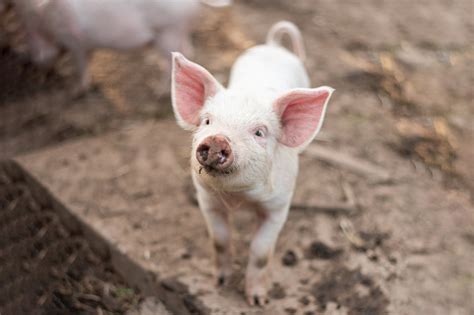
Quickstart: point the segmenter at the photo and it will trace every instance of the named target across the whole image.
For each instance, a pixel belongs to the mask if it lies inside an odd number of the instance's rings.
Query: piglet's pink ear
[[[279,139],[279,142],[289,147],[303,147],[312,141],[321,128],[329,99],[334,89],[324,86],[313,89],[294,89],[280,97],[273,103],[274,109],[279,116],[282,128],[282,132]]]
[[[175,115],[177,120],[181,127],[191,130],[200,124],[200,112],[204,104],[208,98],[214,96],[219,90],[223,88],[207,70],[201,66],[188,60],[181,53],[173,52],[172,57],[173,68],[172,71],[172,102]]]

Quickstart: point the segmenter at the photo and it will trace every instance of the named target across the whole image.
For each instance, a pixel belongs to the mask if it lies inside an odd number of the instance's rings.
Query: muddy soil
[[[116,272],[109,261],[92,250],[91,245],[81,233],[70,230],[54,209],[54,205],[48,196],[40,195],[15,167],[3,161],[0,165],[0,272],[0,313],[7,315],[30,314],[45,315],[62,314],[124,314],[128,311],[137,309],[143,297]]]
[[[330,85],[336,89],[317,145],[327,146],[378,165],[393,174],[393,182],[380,184],[303,154],[295,198],[297,204],[333,203],[342,200],[341,183],[348,183],[357,197],[359,213],[349,216],[319,214],[304,210],[292,211],[279,242],[275,263],[279,275],[273,293],[274,314],[386,314],[473,314],[474,261],[474,167],[473,91],[474,81],[474,29],[472,1],[335,1],[323,0],[305,1],[241,0],[228,10],[206,10],[193,36],[197,60],[225,83],[231,63],[245,48],[262,41],[270,25],[281,19],[293,20],[302,30],[309,58],[306,62],[313,85]],[[185,278],[191,270],[200,276],[200,281],[212,281],[207,236],[197,209],[189,213],[190,201],[175,192],[187,193],[180,183],[154,178],[164,166],[174,176],[181,177],[187,166],[188,154],[185,137],[170,127],[174,123],[160,70],[161,57],[145,52],[122,54],[106,51],[99,51],[90,64],[96,88],[81,99],[71,99],[67,92],[75,80],[66,55],[49,73],[26,62],[14,18],[10,13],[1,22],[5,34],[0,37],[0,157],[9,157],[80,138],[139,125],[161,125],[135,138],[148,146],[144,154],[139,146],[120,150],[120,138],[113,157],[101,153],[96,144],[83,154],[84,175],[60,160],[42,173],[47,179],[54,172],[64,181],[89,177],[92,164],[98,174],[111,163],[124,163],[136,155],[154,167],[154,173],[143,175],[139,162],[110,182],[100,182],[101,194],[111,194],[115,186],[121,191],[110,204],[102,203],[95,191],[84,190],[68,193],[69,198],[91,221],[101,227],[134,225],[126,230],[110,230],[113,235],[144,261],[164,259],[159,264],[173,266]],[[157,204],[168,206],[180,205],[158,238],[155,231],[159,215]],[[162,153],[153,146],[163,140],[177,151],[179,170],[167,151]],[[223,294],[224,298],[243,302],[240,277],[234,288]],[[249,234],[237,239],[237,253],[247,253]],[[342,233],[341,225],[345,218],[353,225],[357,236]],[[250,233],[248,217],[236,220],[236,228]],[[213,307],[222,311],[226,304],[220,297]],[[180,241],[165,245],[154,241],[167,238]],[[243,257],[235,259],[239,270],[246,264]],[[146,258],[136,244],[148,245]],[[88,210],[92,204],[101,210],[97,213]],[[176,225],[181,226],[186,233],[177,234]],[[131,214],[124,208],[137,210]]]

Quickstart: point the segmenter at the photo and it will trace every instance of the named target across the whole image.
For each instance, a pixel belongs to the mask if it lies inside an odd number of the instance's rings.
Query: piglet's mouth
[[[221,176],[225,176],[230,175],[234,172],[234,168],[229,168],[224,170],[220,170],[215,168],[211,166],[201,166],[203,165],[199,166],[198,173],[200,175],[204,173],[205,173],[214,177]]]

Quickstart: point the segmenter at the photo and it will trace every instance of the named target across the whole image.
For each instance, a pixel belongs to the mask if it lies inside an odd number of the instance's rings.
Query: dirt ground
[[[91,249],[91,245],[81,232],[70,229],[57,212],[51,199],[34,189],[19,171],[7,163],[0,163],[0,214],[1,218],[0,267],[0,313],[7,315],[30,314],[44,315],[91,314],[121,314],[137,310],[142,297],[122,279],[114,269],[108,259],[100,256]]]
[[[186,172],[189,136],[175,128],[168,98],[163,96],[163,80],[160,76],[160,59],[149,52],[122,54],[105,51],[97,52],[91,65],[96,88],[82,99],[72,100],[67,92],[74,79],[66,56],[51,74],[24,61],[24,49],[14,16],[7,14],[1,19],[0,55],[0,158],[29,154],[25,162],[93,225],[100,227],[147,265],[156,260],[160,274],[188,279],[191,289],[216,314],[260,313],[279,314],[474,314],[474,205],[474,129],[473,125],[474,41],[473,3],[469,0],[447,1],[322,1],[241,0],[228,10],[205,10],[193,38],[196,48],[196,59],[225,83],[231,63],[242,50],[262,41],[270,25],[281,19],[293,21],[302,29],[309,58],[306,63],[314,86],[327,85],[336,88],[319,140],[314,143],[381,166],[391,174],[392,180],[379,183],[303,154],[295,199],[297,205],[332,204],[344,198],[343,187],[351,187],[360,209],[353,215],[331,215],[293,209],[279,241],[274,267],[276,274],[271,307],[265,311],[250,310],[244,307],[240,278],[246,257],[236,257],[236,285],[220,295],[201,283],[212,280],[207,238],[201,216],[186,194],[185,184],[190,182]],[[249,217],[237,218],[237,252],[245,254],[249,239]],[[61,145],[66,142],[115,131],[119,134],[94,141]],[[44,147],[55,147],[48,152],[50,163],[45,165],[33,152]],[[121,173],[124,165],[129,168],[110,180],[106,171]],[[168,217],[160,211],[174,207],[178,208]],[[71,156],[84,147],[88,148],[71,162]],[[162,218],[168,227],[156,233]],[[225,309],[226,305],[240,305],[232,310]],[[163,270],[164,266],[173,266],[173,270]],[[164,245],[163,239],[174,240]]]

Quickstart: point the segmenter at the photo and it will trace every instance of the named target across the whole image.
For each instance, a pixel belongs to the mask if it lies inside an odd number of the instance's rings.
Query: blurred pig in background
[[[166,56],[172,51],[180,51],[192,56],[193,49],[190,38],[190,31],[193,20],[198,16],[200,3],[216,7],[226,6],[230,4],[231,0],[80,0],[12,0],[18,12],[26,31],[32,60],[37,64],[47,66],[52,64],[63,48],[71,54],[77,69],[79,83],[74,92],[76,94],[82,94],[90,88],[91,80],[88,70],[88,61],[95,49],[103,48],[124,51],[141,48],[152,47]],[[165,74],[168,79],[170,75],[170,65],[166,63]],[[4,0],[0,0],[0,12],[4,6]]]

